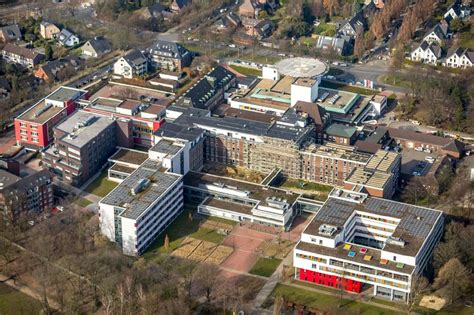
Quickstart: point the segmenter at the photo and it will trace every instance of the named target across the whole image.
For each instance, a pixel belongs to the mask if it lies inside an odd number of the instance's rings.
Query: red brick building
[[[76,103],[79,99],[88,98],[87,91],[68,87],[60,87],[18,116],[15,120],[15,132],[17,144],[33,150],[43,149],[49,145],[53,139],[53,128],[76,110]]]

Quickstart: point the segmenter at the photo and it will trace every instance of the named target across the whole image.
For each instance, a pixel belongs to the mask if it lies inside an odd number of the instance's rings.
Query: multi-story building
[[[435,65],[439,62],[442,52],[441,47],[436,44],[432,43],[431,44],[424,40],[416,49],[412,51],[410,56],[411,60]]]
[[[127,99],[123,100],[122,99],[98,97],[90,101],[85,100],[80,102],[81,107],[85,111],[102,115],[130,120],[132,124],[133,136],[132,140],[135,145],[150,147],[153,145],[153,134],[162,126],[166,112],[166,107],[161,105],[134,100]]]
[[[149,56],[153,64],[158,68],[164,70],[176,72],[182,72],[183,68],[190,66],[192,59],[192,53],[180,44],[172,42],[158,40],[149,50]]]
[[[15,45],[16,44],[7,43],[3,48],[1,52],[2,58],[8,62],[16,63],[29,68],[33,68],[43,60],[44,55],[35,51],[31,49]]]
[[[22,178],[16,175],[0,169],[0,213],[9,220],[15,220],[24,215],[38,215],[45,211],[51,210],[53,206],[53,199],[52,176],[47,170],[42,170],[31,175]]]
[[[24,146],[29,149],[43,149],[51,143],[53,139],[53,128],[76,110],[77,101],[87,97],[88,95],[86,90],[77,89],[63,86],[57,89],[43,99],[38,102],[21,114],[15,120],[15,127],[16,141],[18,145]]]
[[[236,85],[236,75],[222,66],[218,66],[210,72],[187,91],[176,101],[176,105],[184,107],[192,107],[202,109],[208,109],[212,111],[215,107],[223,102],[224,98],[224,92],[232,86]]]
[[[473,67],[474,65],[474,52],[469,50],[470,49],[465,49],[458,47],[456,47],[449,50],[443,65],[446,66],[454,68],[466,68]]]
[[[137,169],[105,197],[99,203],[100,227],[103,234],[122,248],[124,254],[134,256],[142,254],[145,250],[174,220],[181,212],[183,208],[183,181],[182,176],[166,171],[159,161],[148,159]]]
[[[334,189],[326,202],[303,232],[300,240],[294,249],[293,258],[295,270],[295,278],[299,280],[346,290],[357,293],[373,288],[373,294],[378,297],[399,301],[408,301],[417,277],[425,271],[431,258],[433,251],[443,232],[444,219],[442,211],[410,205],[389,200],[369,197],[365,194],[347,190]]]
[[[53,145],[43,152],[43,162],[45,166],[66,182],[75,186],[80,186],[99,171],[115,151],[117,145],[122,146],[130,146],[131,130],[131,125],[130,121],[124,120],[114,120],[110,118],[81,111],[79,111],[64,122],[57,126],[54,130],[55,141]]]
[[[114,64],[114,74],[120,75],[126,78],[131,79],[137,77],[144,76],[148,71],[148,62],[146,58],[141,51],[137,50],[133,50],[126,55],[118,59]]]

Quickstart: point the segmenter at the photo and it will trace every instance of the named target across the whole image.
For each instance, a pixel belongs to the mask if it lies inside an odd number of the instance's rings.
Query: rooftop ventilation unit
[[[324,224],[322,224],[319,228],[318,230],[319,234],[326,236],[332,236],[337,231],[337,227],[332,225]]]
[[[34,113],[34,117],[36,118],[38,117],[45,112],[50,108],[53,106],[50,102],[49,104],[45,104],[43,108],[40,109]]]
[[[271,197],[267,197],[266,199],[266,203],[271,206],[280,209],[287,209],[289,206],[288,202],[285,200],[287,199],[283,200],[281,198]]]
[[[389,236],[386,241],[387,244],[390,244],[402,247],[405,247],[406,242],[401,238],[397,237]]]
[[[148,179],[140,179],[131,189],[131,194],[134,195],[135,195],[142,191],[148,187],[150,183],[150,180]]]

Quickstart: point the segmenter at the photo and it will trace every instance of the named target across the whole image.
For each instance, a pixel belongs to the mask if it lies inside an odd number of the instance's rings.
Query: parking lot
[[[426,175],[429,171],[431,167],[433,160],[429,157],[436,159],[438,154],[434,153],[422,152],[416,151],[412,149],[404,149],[401,151],[402,157],[401,173],[404,175],[413,176],[422,176]]]

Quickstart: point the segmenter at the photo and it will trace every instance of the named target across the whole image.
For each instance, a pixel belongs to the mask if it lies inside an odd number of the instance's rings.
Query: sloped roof
[[[160,40],[159,40],[150,48],[150,52],[154,54],[181,59],[186,55],[190,52],[186,49],[186,48],[179,44],[178,43]]]
[[[317,104],[302,101],[298,101],[293,107],[299,111],[307,113],[310,118],[317,124],[320,125],[324,125],[326,121],[330,117],[329,115],[323,107]]]
[[[105,38],[101,37],[96,37],[92,39],[88,41],[88,42],[93,49],[94,49],[96,53],[101,54],[111,50],[111,46],[109,42]]]
[[[23,47],[18,46],[10,43],[7,43],[3,49],[3,51],[11,53],[17,55],[25,57],[25,58],[33,60],[34,59],[38,56],[43,55],[33,50]]]
[[[174,0],[173,3],[175,4],[181,9],[191,3],[191,0]]]
[[[0,31],[3,35],[3,39],[4,37],[7,41],[10,40],[20,39],[22,36],[21,32],[18,26],[19,25],[13,24],[15,25],[9,25],[1,27],[0,26]]]
[[[134,50],[133,50],[123,57],[126,61],[132,65],[139,65],[146,61],[146,58],[141,51],[140,51],[136,49]]]

